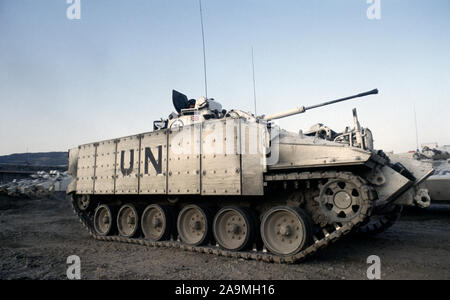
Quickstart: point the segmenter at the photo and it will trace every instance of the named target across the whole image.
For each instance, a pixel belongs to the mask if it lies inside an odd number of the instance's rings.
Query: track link
[[[329,233],[325,233],[323,238],[317,240],[311,245],[305,249],[294,255],[285,256],[281,256],[262,251],[228,251],[215,246],[192,246],[186,245],[178,241],[166,241],[154,242],[140,238],[127,238],[119,236],[101,236],[96,234],[92,223],[86,211],[82,211],[77,208],[75,197],[73,197],[71,202],[74,213],[78,216],[80,221],[94,239],[102,241],[107,241],[118,242],[141,245],[150,247],[169,248],[180,249],[186,251],[209,254],[225,257],[249,260],[263,261],[269,263],[284,263],[291,264],[300,262],[311,256],[320,250],[337,241],[364,222],[370,215],[372,206],[372,202],[376,199],[376,194],[372,188],[361,178],[349,172],[293,172],[273,175],[266,175],[265,180],[269,182],[278,181],[290,181],[340,178],[350,180],[358,186],[363,193],[362,198],[364,202],[364,207],[359,215],[350,221],[340,226],[335,224],[335,230]]]

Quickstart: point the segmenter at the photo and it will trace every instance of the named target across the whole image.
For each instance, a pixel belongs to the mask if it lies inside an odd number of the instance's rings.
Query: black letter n
[[[149,147],[145,148],[145,159],[144,157],[145,163],[145,174],[149,174],[148,168],[148,164],[149,160],[150,160],[155,170],[157,175],[162,173],[162,145],[158,146],[158,160],[157,162],[150,148]]]

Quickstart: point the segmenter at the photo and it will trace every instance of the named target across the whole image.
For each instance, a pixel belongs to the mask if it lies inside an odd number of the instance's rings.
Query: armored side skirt
[[[259,149],[252,150],[252,144],[260,145],[264,134],[258,127],[243,120],[232,120],[228,119],[201,123],[164,130],[79,146],[69,152],[69,167],[73,180],[68,189],[67,193],[107,195],[111,194],[170,195],[263,195],[263,174],[265,170],[265,157]]]

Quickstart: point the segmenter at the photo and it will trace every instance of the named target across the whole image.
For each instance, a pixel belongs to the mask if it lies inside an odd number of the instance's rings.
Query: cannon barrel
[[[313,109],[320,107],[326,106],[337,103],[353,99],[367,96],[371,95],[378,94],[378,89],[374,89],[374,90],[347,97],[326,102],[320,104],[309,106],[310,107],[301,106],[291,110],[263,117],[264,120],[269,121],[279,119],[298,114],[303,113],[308,110]]]

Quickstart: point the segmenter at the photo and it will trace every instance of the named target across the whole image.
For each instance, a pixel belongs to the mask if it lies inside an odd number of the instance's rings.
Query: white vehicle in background
[[[437,143],[422,145],[422,151],[412,153],[412,157],[423,162],[428,162],[435,170],[434,174],[431,176],[422,184],[423,188],[428,188],[431,199],[435,201],[443,201],[450,202],[450,144],[439,148]]]

